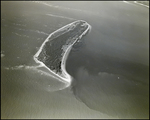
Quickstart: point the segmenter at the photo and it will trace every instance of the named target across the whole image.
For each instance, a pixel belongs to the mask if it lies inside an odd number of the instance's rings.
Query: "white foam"
[[[128,4],[133,5],[133,4],[129,2],[124,0],[123,2]]]
[[[62,16],[51,14],[46,14],[46,15],[59,18],[67,19],[71,20],[75,20],[77,19],[73,18]]]
[[[36,3],[39,3],[44,4],[44,5],[55,8],[60,9],[71,10],[80,12],[84,13],[83,12],[87,14],[91,14],[98,15],[100,14],[97,12],[93,12],[85,10],[72,8],[60,6],[58,6],[46,3],[42,1]]]
[[[14,34],[18,36],[25,37],[29,38],[30,37],[26,35],[22,35],[17,33],[11,32]]]
[[[8,70],[12,70],[25,69],[36,69],[44,66],[41,65],[35,66],[20,65],[17,66],[11,67],[6,67],[4,68]]]
[[[42,49],[44,46],[44,45],[49,39],[52,35],[59,31],[64,30],[64,28],[68,27],[69,28],[68,31],[71,29],[69,27],[73,25],[73,24],[77,22],[81,22],[81,21],[86,23],[87,26],[88,24],[88,28],[78,37],[80,38],[85,34],[86,34],[87,31],[91,29],[91,26],[86,22],[82,20],[77,20],[79,21],[75,21],[67,25],[66,25],[63,27],[50,34],[47,38],[43,43],[36,54],[33,57],[36,63],[40,63],[39,64],[38,66],[33,66],[21,65],[13,67],[5,67],[6,70],[22,70],[29,69],[34,70],[41,73],[40,74],[40,75],[44,75],[52,77],[66,84],[66,86],[65,87],[60,89],[60,90],[65,88],[66,87],[70,86],[72,79],[72,78],[67,72],[65,68],[66,64],[66,60],[74,43],[76,42],[77,38],[74,40],[74,42],[66,46],[67,47],[63,49],[64,51],[61,64],[62,74],[57,74],[46,66],[44,63],[38,60],[37,59],[37,58],[42,50]],[[50,71],[50,73],[48,73],[38,69],[36,69],[41,67],[44,67]],[[17,34],[16,32],[15,34]]]
[[[133,2],[135,3],[145,7],[149,8],[149,6],[143,4],[136,1]]]
[[[70,26],[77,22],[81,22],[81,21],[86,23],[88,26],[88,27],[79,37],[81,38],[90,28],[91,30],[91,26],[86,22],[82,20],[77,20],[79,21],[75,21],[67,25],[66,25],[63,27],[57,30],[50,34],[47,38],[43,43],[38,51],[33,57],[36,63],[38,63],[46,68],[52,73],[53,73],[55,77],[61,81],[66,83],[67,85],[66,87],[70,86],[71,82],[72,82],[72,78],[67,72],[65,68],[66,64],[66,60],[71,49],[73,45],[76,41],[76,40],[74,41],[72,45],[69,45],[64,54],[62,59],[61,66],[62,71],[62,75],[59,75],[54,72],[50,69],[42,62],[37,59],[37,58],[41,52],[45,44],[53,34],[64,29],[65,28]]]
[[[29,30],[18,28],[14,28],[21,31],[26,31],[35,32],[40,34],[49,35],[49,34],[42,31],[36,30]],[[16,34],[17,35],[21,36],[22,35]],[[13,32],[12,31],[12,33],[13,33]]]
[[[48,35],[49,34],[42,31],[36,30],[35,32],[42,34]]]
[[[141,3],[139,3],[137,1],[134,1],[134,3],[132,3],[124,0],[123,2],[127,3],[127,4],[134,5],[136,6],[136,4],[149,8],[150,7]],[[134,4],[134,3],[136,3]]]
[[[59,77],[57,77],[52,74],[46,72],[39,69],[38,68],[42,67],[46,67],[42,65],[34,66],[20,65],[18,66],[10,67],[6,67],[3,69],[10,70],[33,70],[39,73],[41,74],[39,75],[45,75],[53,78],[58,80],[59,81],[61,80],[57,78]],[[64,81],[60,81],[65,83],[67,82]],[[61,90],[61,89],[60,88],[60,90]]]
[[[3,58],[5,56],[4,51],[1,50],[1,58]]]
[[[1,50],[1,58],[5,56],[4,51]]]
[[[26,24],[25,24],[13,23],[13,25],[22,26],[24,26],[25,28]]]
[[[5,55],[1,53],[1,58],[5,56]]]

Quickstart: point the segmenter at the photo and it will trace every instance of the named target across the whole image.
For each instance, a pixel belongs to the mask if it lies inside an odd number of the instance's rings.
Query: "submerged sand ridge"
[[[78,21],[73,22],[57,30],[50,34],[47,38],[43,43],[38,51],[34,56],[34,61],[35,59],[36,63],[39,63],[50,71],[53,76],[57,79],[67,84],[67,87],[70,86],[72,79],[72,78],[67,72],[65,67],[67,58],[73,45],[83,37],[83,35],[86,35],[91,28],[91,27],[87,22],[82,20],[78,20]]]

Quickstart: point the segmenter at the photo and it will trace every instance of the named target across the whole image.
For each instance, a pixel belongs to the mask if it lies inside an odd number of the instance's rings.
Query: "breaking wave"
[[[41,64],[39,65],[45,67],[52,75],[56,79],[66,84],[66,88],[70,86],[72,81],[72,77],[68,74],[65,67],[66,67],[66,61],[72,47],[76,42],[80,41],[82,37],[88,33],[89,30],[90,32],[91,26],[85,21],[81,20],[77,20],[77,21],[71,23],[57,30],[50,34],[47,38],[43,43],[37,53],[33,57],[36,63],[37,63]]]

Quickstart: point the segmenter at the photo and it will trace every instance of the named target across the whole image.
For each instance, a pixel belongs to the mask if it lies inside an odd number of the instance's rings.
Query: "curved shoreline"
[[[85,35],[91,28],[91,27],[86,21],[80,20],[76,20],[78,21],[75,21],[62,27],[55,31],[50,34],[42,44],[40,48],[37,52],[33,57],[33,59],[34,59],[36,63],[38,63],[43,67],[47,68],[53,75],[53,77],[62,82],[66,83],[68,85],[65,87],[69,87],[70,86],[72,81],[72,77],[68,74],[65,67],[66,67],[66,61],[73,45],[75,44],[73,43],[76,43],[78,39],[81,39],[83,35]],[[62,57],[61,63],[62,75],[57,74],[49,68],[42,62],[37,59],[42,50],[43,46],[44,48],[45,43],[49,41],[50,37],[57,32],[64,29],[65,28],[70,26],[74,24],[75,23],[77,22],[85,22],[88,27],[86,29],[79,37],[75,39],[75,40],[72,44],[68,46],[64,53]],[[52,40],[54,40],[53,38]]]

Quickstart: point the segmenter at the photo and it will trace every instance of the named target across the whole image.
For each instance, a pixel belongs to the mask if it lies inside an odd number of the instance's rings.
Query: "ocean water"
[[[43,2],[4,2],[3,0],[1,7],[1,106],[1,118],[149,118],[149,71],[149,32],[149,19],[148,8],[147,8],[133,4],[128,4],[121,1],[117,2],[47,2],[49,1]],[[73,45],[66,61],[66,70],[72,78],[72,82],[70,86],[66,87],[67,84],[55,78],[49,70],[35,62],[34,56],[40,48],[42,44],[51,33],[62,27],[77,20],[83,20],[90,24],[92,27],[91,31],[78,42]]]

